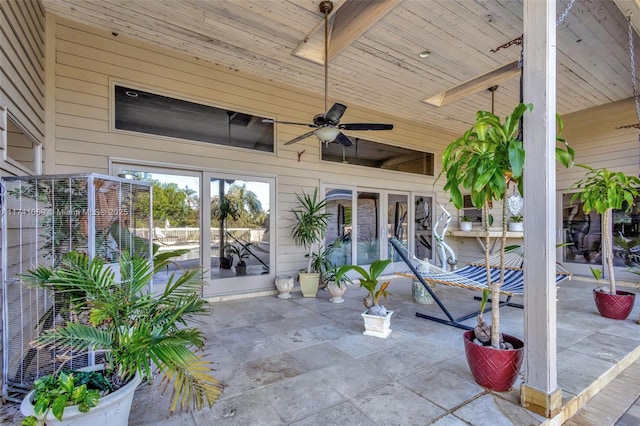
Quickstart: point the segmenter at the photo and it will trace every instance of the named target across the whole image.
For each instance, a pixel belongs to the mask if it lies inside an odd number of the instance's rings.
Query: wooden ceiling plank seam
[[[449,61],[445,69],[459,69],[468,73],[459,81],[465,81],[483,71],[483,65],[487,70],[500,64],[495,59],[486,55],[486,52],[477,52],[483,56],[473,56],[474,61],[469,64],[469,55],[465,54],[464,48],[466,44],[447,31],[450,26],[436,19],[430,19],[427,24],[439,29],[437,32],[430,34],[430,40],[429,47],[432,52],[432,55],[439,56]],[[424,22],[424,17],[407,13],[403,15],[407,22],[416,26],[416,28],[420,28],[421,22]],[[438,37],[439,33],[442,36]]]
[[[159,22],[166,22],[166,28],[175,31],[180,27],[185,35],[194,34],[205,43],[213,38],[207,34],[213,30],[220,34],[226,34],[233,43],[225,43],[255,54],[268,48],[274,48],[277,52],[291,48],[291,44],[287,44],[285,39],[276,37],[257,28],[238,27],[233,25],[234,20],[222,20],[215,22],[205,16],[200,19],[194,20],[192,15],[173,13],[174,8],[168,9],[164,8],[160,2],[154,6],[152,13],[165,17]],[[151,10],[144,2],[128,2],[124,7],[141,17],[148,16]]]

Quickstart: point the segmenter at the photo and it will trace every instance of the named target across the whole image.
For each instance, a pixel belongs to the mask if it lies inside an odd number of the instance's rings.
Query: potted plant
[[[460,223],[459,223],[461,232],[462,231],[471,231],[472,229],[472,218],[468,216],[460,216]]]
[[[325,288],[327,284],[326,275],[328,270],[332,268],[331,257],[334,250],[332,244],[326,247],[322,246],[319,247],[318,251],[314,251],[311,255],[312,259],[311,264],[311,271],[319,274],[319,289]]]
[[[317,187],[312,195],[304,192],[301,194],[295,194],[298,205],[292,211],[295,221],[291,234],[294,241],[297,246],[301,246],[307,249],[308,264],[305,272],[301,272],[299,275],[301,290],[304,297],[316,297],[320,276],[319,272],[313,272],[312,267],[314,248],[319,245],[323,241],[331,214],[324,211],[326,204],[326,200],[319,198]]]
[[[614,209],[630,211],[634,204],[634,199],[639,196],[640,184],[640,178],[618,172],[610,171],[604,168],[597,169],[587,165],[579,165],[587,170],[584,177],[570,186],[568,190],[578,190],[571,198],[572,203],[579,199],[583,204],[583,211],[588,215],[593,209],[602,216],[602,251],[607,269],[609,284],[609,289],[597,288],[593,290],[594,299],[598,310],[602,316],[614,319],[626,319],[633,308],[635,293],[617,290],[616,285],[613,264],[613,251],[611,221],[611,216]]]
[[[219,225],[219,236],[220,240],[219,245],[220,248],[219,259],[221,269],[231,269],[233,262],[233,256],[227,255],[226,250],[230,245],[225,243],[225,235],[229,220],[237,220],[240,216],[243,208],[233,199],[223,194],[219,199],[215,199],[212,203],[211,208],[212,214],[212,218],[218,221]],[[225,192],[223,186],[221,189],[221,193]],[[225,182],[221,182],[222,186]]]
[[[250,254],[250,247],[252,243],[243,244],[239,243],[237,245],[233,244],[229,244],[226,246],[226,250],[232,257],[235,256],[239,259],[236,265],[236,275],[246,275],[246,260]]]
[[[339,266],[332,265],[326,272],[324,275],[324,279],[327,283],[327,290],[331,296],[328,302],[335,303],[343,303],[344,301],[343,297],[347,289],[347,284],[353,284],[353,281],[346,275],[337,276],[340,268]]]
[[[523,216],[521,215],[514,215],[510,217],[512,218],[508,224],[508,231],[515,232],[522,232],[523,230]]]
[[[532,109],[533,105],[520,103],[503,121],[491,112],[477,111],[475,124],[460,137],[448,145],[442,156],[442,173],[446,176],[445,191],[449,191],[451,200],[457,209],[463,208],[463,190],[469,192],[473,206],[484,211],[485,247],[490,247],[489,213],[494,201],[502,201],[502,236],[500,248],[500,277],[498,282],[492,282],[489,258],[489,251],[485,250],[487,281],[491,290],[491,300],[499,301],[499,292],[504,280],[504,257],[506,242],[507,220],[507,190],[511,184],[517,185],[520,194],[523,194],[522,181],[525,153],[522,141],[519,137],[519,123],[525,112]],[[499,303],[492,303],[491,326],[484,325],[486,331],[491,337],[489,346],[479,346],[473,343],[475,331],[471,330],[464,333],[464,341],[467,360],[476,381],[481,385],[493,390],[501,391],[509,389],[514,382],[506,383],[502,380],[494,381],[495,378],[509,378],[502,369],[518,372],[521,367],[523,342],[515,337],[501,334],[499,330]],[[556,137],[565,147],[556,147],[556,159],[568,167],[573,164],[574,151],[562,138]],[[562,132],[562,122],[557,115],[558,131]]]
[[[171,411],[179,407],[201,409],[205,404],[212,406],[224,388],[211,374],[210,364],[199,351],[204,345],[203,333],[199,328],[187,325],[189,321],[199,315],[209,315],[205,300],[199,297],[202,282],[199,269],[185,270],[171,276],[163,292],[153,295],[147,290],[154,274],[167,268],[172,257],[184,254],[187,250],[177,250],[169,252],[156,252],[152,263],[148,259],[123,252],[119,260],[119,279],[110,266],[97,257],[90,261],[86,255],[71,251],[63,257],[60,266],[54,269],[42,267],[26,272],[23,279],[28,285],[37,286],[67,296],[71,321],[41,333],[35,344],[42,349],[55,348],[58,353],[75,353],[85,356],[88,348],[104,359],[104,376],[117,390],[100,399],[97,406],[84,415],[90,416],[94,413],[104,421],[100,422],[91,418],[81,418],[78,424],[92,424],[126,425],[134,392],[141,378],[152,379],[156,369],[165,383],[173,388]],[[34,392],[26,396],[20,409],[28,415],[32,413]],[[105,419],[105,411],[120,415],[118,419]],[[113,410],[108,405],[115,401],[119,406]],[[121,393],[128,393],[123,401],[119,399]]]
[[[391,281],[379,282],[379,278],[387,266],[391,263],[390,259],[381,260],[377,259],[372,262],[368,271],[361,267],[356,265],[343,265],[334,276],[335,280],[341,280],[349,271],[354,270],[360,275],[359,282],[360,287],[365,288],[368,293],[363,302],[367,310],[361,314],[365,323],[365,331],[363,334],[377,337],[386,338],[391,333],[390,324],[390,319],[393,311],[387,310],[384,306],[379,304],[380,297],[386,298],[390,293],[386,290]]]

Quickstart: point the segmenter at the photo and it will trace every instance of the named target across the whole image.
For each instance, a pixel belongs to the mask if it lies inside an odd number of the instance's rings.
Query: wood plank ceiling
[[[490,93],[480,85],[480,92],[458,94],[440,107],[423,102],[426,98],[439,99],[443,92],[519,60],[521,47],[516,45],[494,52],[490,51],[522,35],[522,0],[383,0],[393,3],[374,16],[355,22],[350,42],[337,47],[329,65],[329,99],[461,132],[471,124],[478,109],[491,109]],[[149,0],[42,0],[47,11],[64,17],[93,25],[206,59],[214,63],[312,91],[322,100],[324,91],[324,66],[292,55],[306,37],[323,36],[323,16],[318,7],[319,0],[155,0],[151,8]],[[576,0],[570,12],[557,28],[557,111],[564,114],[632,97],[626,11],[634,8],[635,0]],[[496,92],[496,114],[505,115],[519,100],[519,80],[515,72]],[[353,7],[358,0],[334,0],[334,15]],[[565,9],[570,0],[557,0],[558,17]],[[426,59],[418,56],[425,50],[432,52]],[[340,37],[342,45],[346,36],[343,31]]]

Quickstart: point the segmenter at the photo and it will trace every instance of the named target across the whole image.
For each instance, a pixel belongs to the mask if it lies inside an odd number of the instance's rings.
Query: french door
[[[415,240],[420,237],[421,257],[431,259],[432,254],[431,247],[432,240],[431,229],[431,196],[419,196],[406,192],[326,184],[322,188],[322,192],[327,201],[326,211],[330,214],[328,230],[325,239],[325,246],[332,246],[331,260],[334,265],[351,264],[368,265],[377,259],[401,260],[387,243],[388,238],[395,237],[411,250],[415,250]],[[420,203],[421,215],[416,219],[416,203]]]

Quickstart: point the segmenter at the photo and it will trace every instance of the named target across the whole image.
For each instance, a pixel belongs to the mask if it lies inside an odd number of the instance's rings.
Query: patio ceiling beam
[[[328,58],[330,62],[400,3],[402,0],[388,0],[366,1],[347,0],[341,5],[335,5],[333,11],[329,13],[329,31]],[[293,51],[293,55],[303,58],[318,64],[324,65],[324,20],[322,19]]]
[[[511,79],[520,74],[520,70],[518,61],[514,61],[460,84],[452,87],[422,100],[422,102],[439,107],[443,106],[485,90],[490,87],[501,84]]]
[[[614,0],[615,5],[618,7],[625,17],[631,16],[631,23],[636,33],[640,35],[640,0]]]

